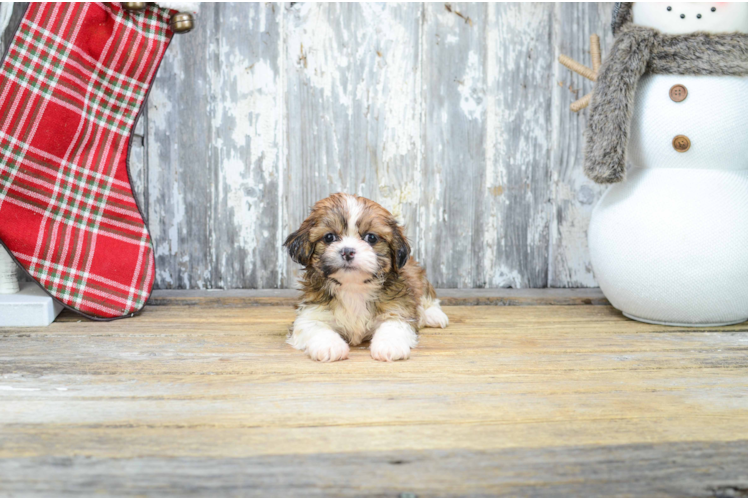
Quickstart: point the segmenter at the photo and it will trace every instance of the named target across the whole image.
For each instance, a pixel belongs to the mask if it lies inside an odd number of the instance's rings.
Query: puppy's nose
[[[354,258],[356,251],[352,248],[346,247],[341,250],[341,255],[346,262],[351,262]]]

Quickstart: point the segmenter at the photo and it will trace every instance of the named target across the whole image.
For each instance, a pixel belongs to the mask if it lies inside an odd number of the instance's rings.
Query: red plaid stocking
[[[152,6],[141,12],[127,12],[117,3],[51,3],[30,5],[0,68],[0,239],[18,262],[54,298],[73,310],[99,320],[128,316],[142,308],[150,295],[154,278],[154,259],[150,237],[132,192],[126,165],[130,134],[172,35],[169,25],[170,11]]]

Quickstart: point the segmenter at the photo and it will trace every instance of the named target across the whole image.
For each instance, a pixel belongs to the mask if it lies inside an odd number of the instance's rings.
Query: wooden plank
[[[592,208],[604,189],[586,180],[581,171],[584,117],[567,111],[569,103],[592,87],[554,62],[560,52],[586,62],[590,32],[600,33],[604,52],[610,44],[610,4],[387,4],[295,4],[207,5],[195,32],[177,39],[168,54],[151,99],[147,160],[153,165],[138,190],[152,181],[148,199],[158,263],[157,288],[255,288],[292,286],[298,269],[280,250],[281,240],[301,222],[312,203],[336,191],[354,192],[382,202],[406,224],[416,258],[424,263],[436,287],[596,287],[587,251],[586,232]],[[204,109],[204,116],[195,117],[194,109]]]
[[[280,67],[283,5],[274,3],[225,3],[214,5],[216,20],[211,38],[211,107],[210,126],[214,141],[211,145],[211,167],[213,171],[213,218],[211,239],[213,262],[212,284],[214,288],[268,288],[281,286],[285,257],[281,249],[285,236],[282,231],[280,198],[282,186],[282,77]]]
[[[506,306],[573,305],[610,305],[599,288],[583,289],[511,289],[501,288],[499,289],[436,289],[442,305],[457,306],[475,306],[479,305]]]
[[[276,4],[206,4],[197,23],[197,29],[186,36],[177,36],[166,55],[150,96],[148,112],[149,208],[157,261],[157,288],[251,288],[278,287],[281,283],[279,268],[281,237],[279,226],[279,200],[281,185],[281,76],[279,72],[281,7]]]
[[[73,494],[110,494],[230,493],[365,494],[403,492],[452,495],[551,494],[662,494],[741,491],[748,429],[746,324],[706,329],[671,328],[629,321],[611,307],[445,307],[452,323],[446,330],[425,329],[410,361],[388,364],[372,361],[365,346],[353,349],[349,361],[331,364],[314,363],[284,342],[295,312],[289,307],[235,308],[164,306],[147,308],[139,317],[110,323],[58,322],[45,329],[0,329],[0,492],[11,495],[56,489]],[[359,479],[340,462],[369,467],[371,481]],[[299,482],[281,481],[294,469]],[[305,481],[316,470],[318,480]]]
[[[486,70],[484,64],[486,56],[485,34],[487,26],[487,4],[433,3],[424,5],[424,22],[422,44],[422,80],[424,99],[424,157],[418,233],[421,259],[431,281],[437,287],[452,288],[484,286],[486,273],[483,257],[483,230],[485,219],[482,198],[486,190]]]
[[[475,287],[508,287],[519,288],[547,286],[550,204],[550,158],[552,111],[552,82],[555,64],[552,38],[554,5],[550,3],[491,3],[488,7],[485,60],[480,63],[485,66],[487,84],[486,107],[485,186],[482,192],[471,191],[472,195],[484,200],[482,224],[473,228],[482,234],[482,241],[473,246],[474,260],[483,259],[484,276],[463,285]]]
[[[300,225],[315,202],[333,193],[342,191],[365,196],[381,203],[407,225],[409,237],[420,246],[416,231],[420,192],[421,136],[421,83],[419,47],[422,6],[418,4],[296,3],[286,11],[285,26],[286,122],[288,157],[284,196],[286,224],[285,231],[289,233]],[[292,283],[299,267],[288,259],[288,283]]]
[[[135,126],[131,139],[131,143],[128,155],[128,173],[133,192],[139,207],[147,223],[148,212],[147,175],[148,170],[147,165],[146,143],[147,103],[144,103],[144,109]]]
[[[610,305],[598,288],[593,289],[437,289],[437,294],[442,304],[451,306],[482,305],[513,306],[544,305]],[[210,307],[245,307],[262,305],[294,307],[299,302],[299,291],[292,289],[255,289],[250,290],[216,290],[212,291],[196,290],[155,290],[149,301],[150,306],[172,306],[176,305]],[[70,313],[68,317],[78,319],[77,315]]]
[[[210,99],[212,70],[218,63],[211,36],[216,22],[216,7],[205,6],[196,29],[187,36],[176,36],[168,49],[154,81],[148,100],[147,160],[148,208],[149,229],[153,239],[156,263],[155,288],[213,288],[213,207],[214,181],[210,147],[216,139],[207,116],[212,115],[213,107]]]
[[[552,57],[551,32],[553,7],[548,4],[430,4],[426,8],[423,44],[423,83],[426,96],[424,186],[419,223],[420,244],[425,248],[423,262],[437,287],[541,287],[547,285],[549,160]]]
[[[586,109],[576,114],[568,109],[570,104],[592,90],[593,84],[582,77],[573,73],[559,64],[554,64],[553,115],[553,131],[551,153],[552,191],[552,205],[548,287],[597,287],[590,261],[587,244],[587,230],[593,207],[606,189],[585,178],[582,170],[584,141],[583,133],[586,126]],[[562,53],[591,67],[589,49],[589,35],[596,34],[600,35],[603,58],[612,44],[610,23],[613,4],[604,2],[592,3],[569,2],[556,4],[556,13],[554,37],[555,43],[554,58]]]
[[[259,288],[292,286],[296,269],[279,249],[283,238],[304,218],[311,203],[337,190],[356,192],[381,202],[406,223],[416,258],[424,262],[435,284],[442,287],[596,287],[587,251],[586,232],[592,208],[604,190],[584,178],[581,170],[585,113],[568,112],[568,104],[591,89],[591,84],[554,62],[559,52],[588,63],[589,33],[600,34],[604,54],[612,41],[609,26],[611,3],[588,3],[460,5],[319,5],[299,4],[206,5],[194,33],[175,39],[159,72],[149,103],[150,118],[141,119],[146,149],[136,142],[131,161],[134,188],[149,221],[157,254],[157,288]],[[14,30],[9,28],[0,40],[0,48],[9,42]],[[17,4],[12,25],[19,20],[26,4]]]
[[[28,6],[28,2],[19,2],[13,4],[13,11],[8,25],[4,31],[0,33],[0,57],[4,57],[9,46],[15,34],[24,14]]]
[[[748,459],[748,440],[728,443],[685,442],[654,445],[584,446],[557,447],[543,450],[523,448],[495,451],[451,450],[295,455],[229,458],[183,457],[176,459],[153,457],[118,459],[92,457],[0,459],[0,494],[7,496],[145,496],[168,497],[188,496],[245,497],[461,497],[499,496],[520,497],[635,497],[660,496],[689,497],[739,497],[748,494],[744,470]]]

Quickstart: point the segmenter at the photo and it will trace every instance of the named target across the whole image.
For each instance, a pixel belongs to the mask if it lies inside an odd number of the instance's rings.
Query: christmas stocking
[[[95,319],[112,319],[130,315],[142,308],[149,297],[155,277],[152,243],[130,185],[127,162],[131,132],[172,34],[169,24],[171,11],[151,5],[139,12],[126,11],[117,3],[31,3],[0,67],[0,239],[21,267],[55,299],[71,309]]]

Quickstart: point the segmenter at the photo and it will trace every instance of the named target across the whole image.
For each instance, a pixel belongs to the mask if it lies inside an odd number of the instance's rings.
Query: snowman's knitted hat
[[[618,3],[614,6],[612,25],[615,41],[598,73],[590,105],[587,125],[584,169],[587,176],[595,182],[604,184],[620,182],[625,178],[629,131],[638,81],[645,73],[691,75],[726,75],[743,76],[748,75],[748,35],[740,33],[713,34],[698,32],[681,35],[665,35],[654,29],[632,24],[632,3]]]

